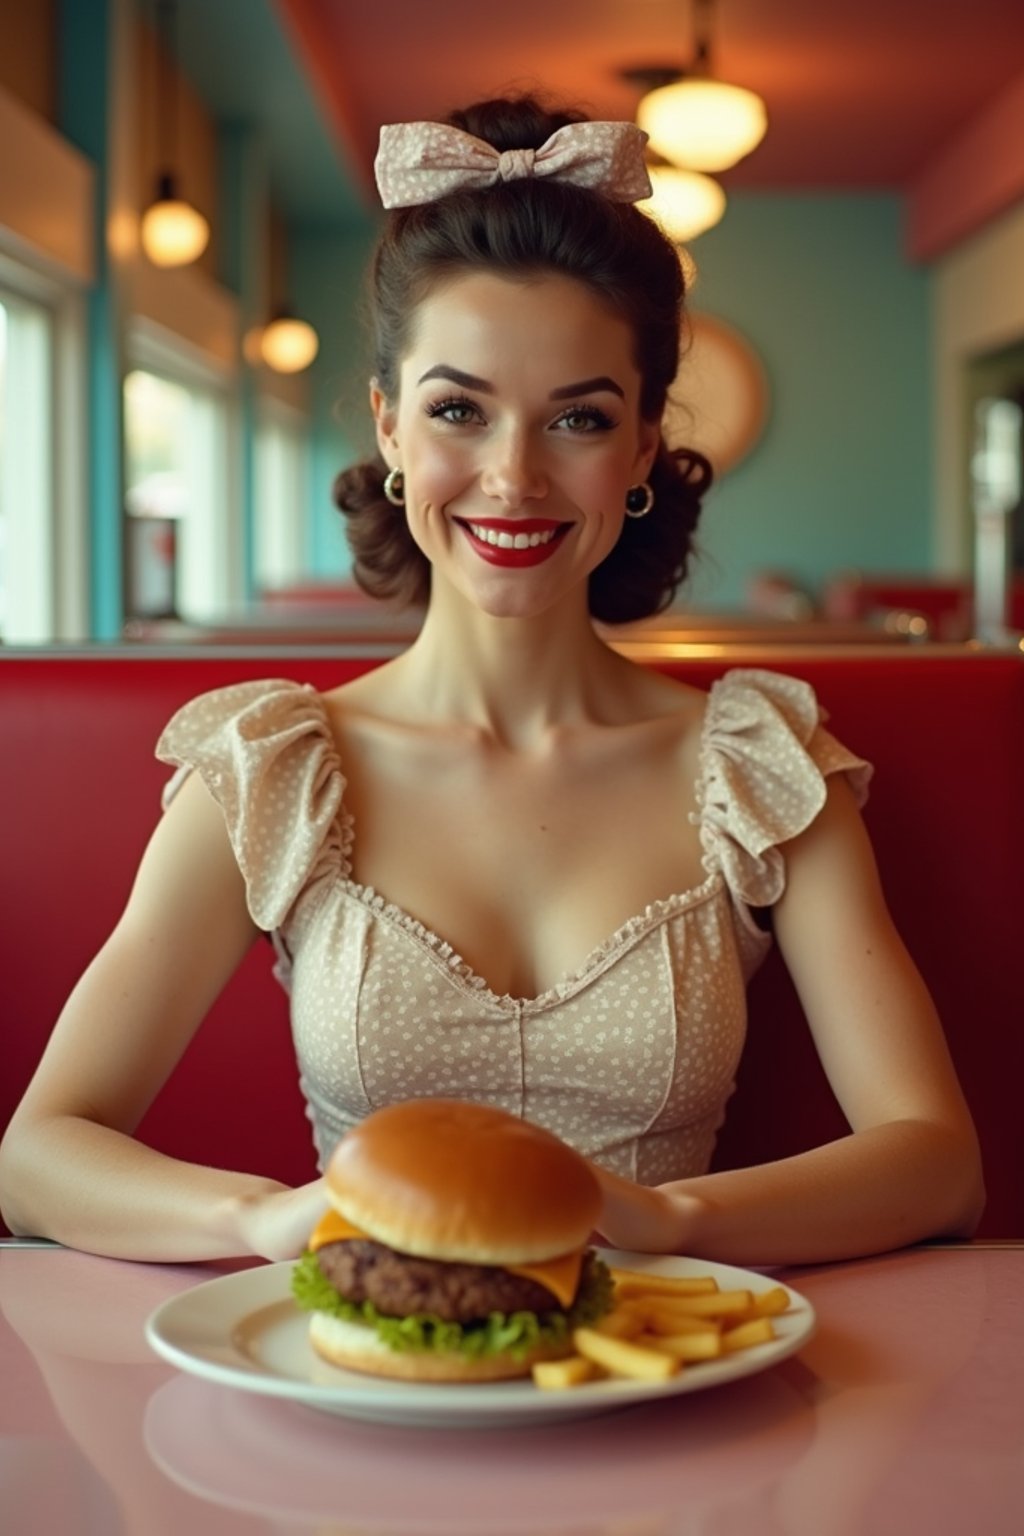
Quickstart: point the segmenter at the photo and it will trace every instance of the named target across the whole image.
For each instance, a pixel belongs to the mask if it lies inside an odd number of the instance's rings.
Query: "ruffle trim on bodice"
[[[779,847],[812,824],[825,803],[827,775],[844,772],[858,805],[864,804],[873,769],[866,761],[845,749],[824,727],[825,716],[810,684],[790,676],[757,669],[734,669],[712,685],[706,710],[701,747],[701,765],[693,820],[699,825],[705,869],[721,871],[732,894],[745,905],[760,907],[773,905],[785,891],[785,859]]]
[[[166,806],[187,770],[197,771],[223,811],[230,840],[245,881],[249,909],[255,923],[266,931],[280,927],[303,891],[326,877],[348,875],[354,824],[343,803],[345,781],[322,701],[314,688],[276,679],[239,683],[198,696],[177,712],[159,738],[155,756],[179,768],[164,793]]]

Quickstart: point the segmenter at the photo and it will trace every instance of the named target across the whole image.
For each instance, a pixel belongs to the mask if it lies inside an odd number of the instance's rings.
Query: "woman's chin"
[[[553,610],[564,611],[578,607],[582,617],[586,617],[588,609],[586,582],[559,580],[541,577],[539,572],[522,572],[513,573],[459,572],[452,583],[463,602],[486,617],[502,620],[531,620],[549,615]]]
[[[473,599],[474,605],[481,614],[491,619],[523,622],[541,619],[555,611],[563,611],[566,605],[566,598],[563,592],[552,594],[501,593],[483,596],[475,594]]]

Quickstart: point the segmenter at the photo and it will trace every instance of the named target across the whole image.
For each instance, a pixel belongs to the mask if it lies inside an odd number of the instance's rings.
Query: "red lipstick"
[[[529,567],[542,563],[553,556],[572,523],[540,518],[508,519],[482,518],[473,520],[456,519],[475,552],[488,563],[511,568]]]

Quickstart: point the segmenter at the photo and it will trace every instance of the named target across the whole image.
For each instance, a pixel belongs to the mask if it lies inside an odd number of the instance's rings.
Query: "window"
[[[5,480],[4,473],[5,457],[7,370],[7,309],[0,300],[0,637],[5,633],[5,596],[9,578],[6,544],[5,499]]]
[[[83,295],[78,285],[59,274],[38,269],[0,248],[0,637],[6,644],[32,644],[55,640],[73,641],[87,638],[89,630],[88,493],[86,462],[86,352]]]
[[[187,512],[186,450],[189,408],[189,393],[180,386],[141,369],[128,373],[124,385],[124,423],[125,465],[127,617],[137,619],[172,617],[180,612],[178,572],[178,526]]]
[[[300,579],[308,570],[306,540],[307,470],[305,420],[300,414],[273,400],[262,402],[256,447],[254,564],[256,591],[262,592],[288,586]]]
[[[1020,501],[1022,493],[1022,443],[1024,439],[1024,411],[1015,399],[986,397],[977,402],[975,409],[975,439],[971,470],[976,500],[986,506],[993,506],[1000,510],[1012,507]]]
[[[124,439],[125,443],[127,616],[132,621],[175,617],[201,624],[223,618],[240,596],[244,585],[240,543],[229,484],[229,410],[226,396],[214,382],[174,365],[174,358],[154,355],[154,347],[139,343],[132,352],[143,363],[127,373],[124,385]]]
[[[33,643],[51,639],[55,624],[55,590],[53,553],[54,447],[53,318],[46,307],[0,287],[0,633],[6,643]]]

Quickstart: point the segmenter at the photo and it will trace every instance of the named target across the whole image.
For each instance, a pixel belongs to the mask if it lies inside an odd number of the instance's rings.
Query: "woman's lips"
[[[474,550],[485,562],[506,567],[533,566],[544,562],[554,554],[572,524],[549,519],[528,518],[524,519],[456,519]]]

